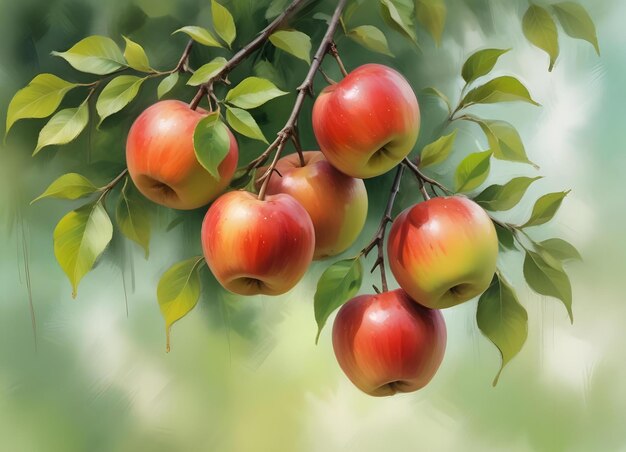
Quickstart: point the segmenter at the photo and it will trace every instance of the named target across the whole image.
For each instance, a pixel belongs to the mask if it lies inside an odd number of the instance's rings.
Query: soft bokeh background
[[[172,353],[165,354],[163,324],[155,298],[157,279],[172,262],[198,253],[197,229],[203,212],[189,213],[181,226],[166,234],[165,227],[175,215],[159,210],[148,262],[135,246],[116,239],[95,270],[82,281],[76,301],[71,299],[70,285],[54,259],[52,241],[53,226],[74,204],[48,200],[29,207],[27,203],[60,174],[77,169],[104,183],[123,165],[123,143],[130,121],[155,98],[155,85],[145,86],[140,99],[123,114],[108,119],[99,132],[93,128],[70,147],[44,149],[36,159],[29,158],[43,120],[20,121],[0,153],[0,451],[408,451],[626,451],[626,351],[626,302],[623,292],[626,253],[624,183],[624,120],[626,61],[624,57],[626,4],[620,0],[585,1],[598,26],[602,55],[599,59],[588,43],[561,38],[562,55],[553,73],[547,73],[548,57],[524,41],[519,23],[526,1],[455,0],[441,49],[420,33],[424,51],[420,55],[392,32],[387,32],[396,60],[369,53],[342,37],[338,43],[350,68],[371,60],[394,64],[409,78],[417,91],[434,84],[454,98],[461,89],[460,65],[472,51],[489,46],[514,48],[498,65],[495,74],[517,73],[543,107],[508,104],[482,108],[480,114],[509,120],[520,128],[531,159],[539,164],[544,177],[506,219],[521,221],[530,211],[533,200],[549,190],[573,189],[554,223],[532,232],[539,238],[561,235],[580,247],[586,261],[569,266],[575,298],[573,327],[559,301],[534,295],[521,280],[520,256],[503,255],[502,264],[529,312],[529,340],[520,355],[505,370],[497,388],[490,385],[499,364],[498,352],[479,332],[475,323],[476,301],[445,312],[449,334],[447,354],[435,380],[421,392],[382,399],[366,397],[349,383],[336,364],[327,327],[316,348],[312,300],[316,282],[325,265],[315,265],[300,285],[284,297],[240,299],[221,292],[207,271],[203,271],[204,296],[194,312],[174,326]],[[48,53],[64,49],[88,34],[126,35],[143,44],[156,68],[173,67],[184,45],[184,37],[169,34],[182,25],[210,23],[209,2],[152,0],[0,0],[0,123],[12,94],[39,72],[53,72],[71,80],[91,80]],[[265,1],[241,0],[229,3],[239,22],[240,44],[261,28]],[[281,69],[282,87],[292,91],[307,70],[303,63],[265,48],[265,55]],[[462,156],[486,145],[477,129],[462,124],[459,146],[440,176],[447,180]],[[289,95],[256,112],[268,137],[280,128],[294,99]],[[365,244],[376,226],[390,178],[370,182],[371,219],[355,250]],[[425,122],[420,144],[428,142],[445,113],[433,99],[420,97]],[[499,163],[488,182],[501,182],[514,175],[534,174],[529,166]],[[378,23],[376,11],[369,7],[355,16],[355,24]],[[319,37],[322,26],[308,17],[295,25]],[[415,185],[407,181],[400,203],[405,206],[417,199]],[[242,139],[245,159],[261,151],[259,145]],[[191,61],[197,66],[212,53],[206,49],[195,50]],[[190,100],[194,91],[181,85],[171,96]],[[304,144],[314,146],[310,127],[303,126]],[[30,292],[36,321],[36,342],[29,307]],[[251,70],[246,66],[232,74],[236,81]],[[75,105],[81,97],[73,92],[66,104]],[[330,12],[333,2],[321,2],[319,8]],[[328,61],[324,66],[337,78],[337,69]],[[306,107],[301,124],[310,122]]]

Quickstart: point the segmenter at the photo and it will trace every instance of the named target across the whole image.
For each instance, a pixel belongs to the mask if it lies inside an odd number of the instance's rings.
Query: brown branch
[[[388,289],[384,259],[384,241],[387,224],[392,222],[392,211],[395,199],[400,189],[400,185],[404,170],[405,165],[399,164],[397,170],[384,214],[380,222],[379,227],[371,242],[362,250],[361,255],[366,257],[376,246],[378,252],[376,260],[370,272],[372,273],[379,266],[381,275],[382,291],[387,293]]]
[[[187,71],[188,62],[193,45],[194,41],[190,39],[187,44],[180,59],[175,67],[170,73],[178,72],[182,72]]]
[[[342,74],[344,77],[348,75],[348,73],[345,67],[341,58],[340,58],[338,50],[334,41],[332,41],[329,48],[329,52],[333,57],[336,61]]]
[[[278,134],[278,138],[268,149],[275,147],[276,152],[272,163],[266,172],[268,174],[261,187],[258,198],[263,201],[274,168],[287,142],[296,130],[297,119],[302,108],[307,94],[313,95],[313,82],[315,75],[318,71],[325,54],[328,53],[342,12],[348,0],[339,0],[332,17],[328,24],[328,28],[314,56],[308,72],[302,84],[297,88],[298,94],[290,116],[282,130]],[[270,150],[262,154],[269,156]]]
[[[204,84],[200,85],[198,92],[192,100],[189,105],[191,109],[196,109],[201,99],[211,88],[215,81],[224,80],[229,72],[265,43],[273,32],[282,25],[297,11],[300,6],[308,0],[293,0],[291,4],[260,33],[251,41],[237,52],[224,66],[217,74]]]
[[[444,192],[448,194],[453,194],[453,191],[449,189],[442,184],[436,180],[429,177],[422,172],[417,164],[413,162],[407,157],[401,162],[410,169],[413,173],[417,179],[423,183],[427,183],[432,187],[436,187],[440,189]]]

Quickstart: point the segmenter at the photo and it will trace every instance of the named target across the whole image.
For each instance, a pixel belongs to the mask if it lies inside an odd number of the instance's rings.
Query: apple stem
[[[337,82],[328,76],[320,66],[319,71],[320,73],[328,84],[331,85],[336,84]]]
[[[392,222],[392,211],[396,197],[400,190],[400,186],[405,166],[401,164],[397,166],[397,170],[384,214],[380,222],[379,227],[371,242],[361,251],[361,255],[367,257],[370,252],[376,247],[378,252],[376,261],[370,271],[371,274],[379,266],[381,275],[382,292],[387,292],[388,290],[384,258],[384,242],[387,224]],[[380,294],[378,290],[374,285],[374,289]]]
[[[224,81],[228,73],[264,44],[266,43],[272,33],[281,26],[298,10],[300,6],[309,0],[293,0],[289,6],[251,41],[237,52],[231,59],[227,61],[223,68],[208,81],[200,86],[197,93],[190,103],[190,108],[195,110],[203,96],[207,94],[215,81]]]
[[[265,178],[259,192],[258,199],[263,200],[274,169],[287,143],[297,132],[297,121],[307,95],[313,96],[313,80],[320,67],[325,55],[329,52],[329,48],[332,47],[333,37],[343,10],[348,0],[339,0],[332,17],[329,22],[327,30],[314,56],[308,72],[304,80],[297,89],[298,93],[291,113],[285,125],[278,134],[278,137],[260,157],[254,161],[254,166],[247,166],[250,168],[255,168],[262,164],[272,151],[276,149],[273,161],[264,175]]]
[[[348,73],[339,54],[335,41],[331,41],[329,47],[328,51],[331,55],[336,61],[343,76],[343,77],[347,77]]]

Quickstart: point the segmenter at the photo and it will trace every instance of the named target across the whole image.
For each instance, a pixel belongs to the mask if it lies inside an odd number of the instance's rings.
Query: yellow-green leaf
[[[196,157],[198,161],[215,179],[219,180],[220,176],[218,170],[219,166],[229,152],[230,144],[230,138],[227,128],[219,118],[219,113],[214,113],[207,116],[197,123],[193,138]]]
[[[522,23],[524,35],[532,44],[546,52],[550,58],[549,71],[552,71],[559,54],[558,34],[556,25],[552,17],[546,9],[537,5],[531,5],[525,14]]]
[[[492,154],[492,150],[481,152],[471,154],[462,161],[457,168],[455,175],[455,186],[457,192],[468,192],[473,190],[480,186],[485,181],[489,174],[490,170],[490,158]]]
[[[538,106],[540,105],[533,100],[528,90],[520,81],[513,77],[509,76],[502,76],[489,81],[483,85],[471,90],[465,97],[462,102],[463,108],[476,104],[487,104],[503,102],[522,101]]]
[[[524,163],[526,163],[538,168],[538,166],[528,159],[524,145],[520,136],[514,126],[507,122],[498,120],[489,120],[472,117],[469,119],[479,124],[484,133],[493,152],[495,158],[502,160]]]
[[[261,141],[267,144],[268,143],[266,139],[255,120],[249,112],[245,110],[227,106],[226,117],[228,124],[236,131],[247,137]]]
[[[554,258],[560,261],[578,260],[582,261],[582,257],[576,248],[571,243],[559,238],[553,238],[541,242],[538,244],[541,250],[550,254]]]
[[[157,93],[158,99],[160,99],[173,89],[177,83],[179,79],[179,72],[173,72],[163,79],[159,84],[157,88]]]
[[[577,3],[571,2],[560,2],[552,5],[552,8],[564,31],[571,37],[584,40],[592,44],[599,56],[600,50],[597,35],[596,28],[592,19],[584,7]]]
[[[275,98],[289,94],[279,89],[269,80],[257,77],[248,77],[241,82],[227,93],[225,100],[231,104],[244,109],[248,109],[257,107]]]
[[[497,385],[501,373],[504,368],[521,350],[527,338],[528,332],[528,315],[524,307],[520,304],[514,289],[502,278],[496,274],[489,289],[479,298],[476,318],[479,329],[499,350],[502,359],[500,368],[493,382],[493,386]]]
[[[149,212],[142,198],[137,195],[130,187],[128,179],[126,179],[118,201],[116,212],[116,221],[121,232],[129,239],[140,245],[144,250],[146,259],[148,258],[149,252],[149,245],[151,233],[150,217]]]
[[[96,35],[87,37],[80,41],[67,51],[63,52],[52,52],[53,55],[61,57],[67,61],[71,66],[78,70],[83,72],[101,75],[109,74],[118,70],[126,66],[126,62],[122,53],[118,46],[111,38]]]
[[[425,95],[433,96],[438,98],[443,101],[447,108],[449,114],[452,114],[452,108],[451,103],[448,97],[443,92],[438,89],[434,87],[429,87],[422,90]]]
[[[45,198],[52,198],[73,200],[87,196],[95,193],[99,190],[94,184],[82,175],[75,173],[69,173],[61,176],[51,183],[47,189],[39,196],[32,201],[31,204],[38,200]]]
[[[355,296],[362,284],[363,272],[361,261],[357,258],[338,261],[326,269],[318,281],[317,288],[314,297],[314,309],[315,317],[318,327],[318,332],[316,338],[316,344],[319,339],[320,334],[328,318],[333,312],[350,299]]]
[[[100,119],[100,123],[109,116],[121,110],[133,100],[137,95],[142,84],[146,79],[135,76],[127,75],[123,75],[115,78],[107,84],[100,94],[96,103],[96,109]]]
[[[89,117],[89,110],[87,101],[84,101],[79,107],[64,109],[56,113],[40,131],[37,145],[33,153],[35,156],[44,146],[67,144],[76,138],[84,129],[88,123]]]
[[[412,18],[414,14],[414,7],[413,0],[380,0],[381,8],[381,14],[385,22],[390,26],[410,40],[414,44],[418,46],[416,33],[414,29],[414,24]]]
[[[422,168],[440,163],[447,159],[453,147],[457,134],[457,129],[450,134],[441,137],[436,141],[425,146],[421,152],[419,166]]]
[[[194,40],[200,44],[210,47],[223,47],[211,32],[204,28],[197,26],[185,26],[173,32],[173,34],[181,32],[186,34]]]
[[[221,57],[217,57],[197,69],[186,84],[192,86],[197,86],[207,82],[214,77],[223,69],[227,62],[225,58]]]
[[[462,69],[462,74],[463,78],[468,84],[485,75],[486,75],[492,71],[499,58],[506,53],[510,51],[510,49],[485,49],[474,53],[465,62]]]
[[[541,295],[550,296],[561,300],[566,308],[571,322],[573,323],[572,301],[572,290],[570,281],[568,276],[562,267],[554,264],[553,260],[549,261],[539,254],[527,250],[523,268],[524,277],[531,289]]]
[[[142,46],[128,38],[124,37],[126,44],[124,56],[128,64],[131,68],[141,72],[151,72],[152,70],[150,66],[148,57],[144,50]]]
[[[415,0],[415,10],[417,19],[430,33],[437,45],[440,45],[443,32],[445,25],[447,14],[447,9],[444,0]]]
[[[272,44],[278,48],[310,64],[311,41],[309,36],[296,30],[279,30],[270,35],[269,39]]]
[[[20,89],[12,99],[9,105],[7,113],[5,135],[7,134],[14,123],[20,119],[31,118],[44,118],[49,116],[57,109],[66,93],[79,85],[68,82],[52,74],[39,74],[24,88]]]
[[[383,32],[375,26],[369,25],[362,25],[354,28],[348,32],[348,37],[349,37],[369,50],[390,56],[394,56],[389,49],[387,40]]]
[[[492,211],[504,211],[509,210],[516,206],[521,200],[532,183],[542,178],[540,177],[531,178],[527,177],[519,177],[511,180],[504,185],[490,185],[473,200],[486,209]]]
[[[549,222],[555,215],[558,211],[563,201],[570,191],[560,192],[546,194],[537,200],[535,204],[530,218],[522,227],[538,226]]]
[[[201,284],[199,273],[200,266],[205,260],[199,256],[178,263],[169,268],[162,276],[158,284],[157,291],[157,297],[161,313],[164,318],[166,327],[166,348],[169,353],[170,350],[170,332],[173,324],[188,314],[196,305],[200,296]]]
[[[233,17],[226,7],[214,0],[211,0],[211,8],[214,28],[217,33],[228,45],[230,47],[236,36],[236,28]]]
[[[60,220],[54,231],[54,252],[57,260],[69,279],[73,289],[72,296],[76,297],[78,284],[81,280],[92,268],[96,260],[102,253],[111,240],[113,231],[112,224],[104,207],[99,201],[82,207],[69,213]]]

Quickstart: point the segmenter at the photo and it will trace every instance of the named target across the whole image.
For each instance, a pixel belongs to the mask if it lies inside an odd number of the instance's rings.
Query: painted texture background
[[[334,359],[328,327],[316,348],[312,298],[323,265],[315,265],[301,283],[285,297],[241,299],[219,291],[207,272],[203,272],[204,296],[193,313],[174,327],[172,353],[165,355],[163,323],[155,298],[157,279],[171,263],[199,252],[198,223],[191,221],[165,234],[170,215],[160,212],[148,262],[137,248],[116,241],[96,269],[85,278],[74,302],[67,279],[53,258],[52,229],[69,207],[62,201],[45,201],[32,207],[27,204],[58,175],[85,166],[86,161],[123,160],[123,142],[130,120],[155,97],[153,86],[126,113],[68,147],[45,150],[34,161],[29,156],[36,138],[37,121],[23,121],[0,151],[0,380],[0,449],[8,451],[130,451],[142,450],[273,451],[607,451],[626,450],[626,350],[626,306],[623,288],[626,256],[624,182],[626,163],[624,121],[626,61],[624,57],[626,4],[620,1],[583,1],[597,23],[602,54],[600,59],[586,42],[561,39],[562,55],[553,73],[547,73],[548,58],[524,40],[519,22],[526,2],[468,1],[453,7],[442,47],[436,50],[424,35],[423,54],[418,54],[389,31],[397,67],[410,79],[416,91],[433,84],[454,97],[460,90],[459,66],[472,51],[490,46],[514,49],[499,62],[495,74],[519,74],[543,108],[508,104],[481,108],[485,116],[509,120],[520,127],[530,158],[539,164],[545,179],[535,185],[507,219],[523,220],[540,194],[569,187],[573,190],[555,221],[536,231],[536,237],[563,236],[578,246],[586,261],[569,266],[574,292],[574,326],[558,301],[534,295],[519,279],[520,256],[503,255],[503,264],[529,313],[529,339],[520,355],[505,369],[497,389],[490,384],[500,362],[496,349],[480,335],[475,323],[476,301],[445,311],[449,340],[444,362],[434,381],[421,392],[384,399],[369,398],[356,390],[343,375]],[[65,49],[87,34],[129,35],[143,44],[157,67],[171,67],[185,43],[185,38],[168,36],[177,27],[206,20],[206,9],[191,1],[0,1],[0,123],[12,94],[39,72],[53,72],[66,77],[80,77],[48,52]],[[462,156],[485,144],[476,129],[463,124],[454,156],[440,174],[445,180]],[[376,227],[390,178],[368,183],[371,195],[370,220],[355,250],[364,244]],[[277,100],[259,122],[272,133],[280,127],[294,99]],[[244,35],[251,36],[260,25],[251,18],[263,2],[234,1]],[[425,124],[422,145],[444,114],[433,99],[420,96]],[[369,61],[389,61],[340,39],[350,68]],[[530,167],[500,164],[487,182],[502,182],[512,175],[534,175]],[[284,55],[286,85],[293,89],[307,67]],[[28,305],[24,255],[27,259],[37,324],[36,351]],[[408,205],[416,196],[408,183],[399,204]],[[108,166],[97,162],[93,173],[107,181]],[[305,146],[315,145],[309,126],[303,129]],[[248,157],[260,151],[259,145],[244,141]],[[176,94],[188,100],[194,92],[181,86]]]

